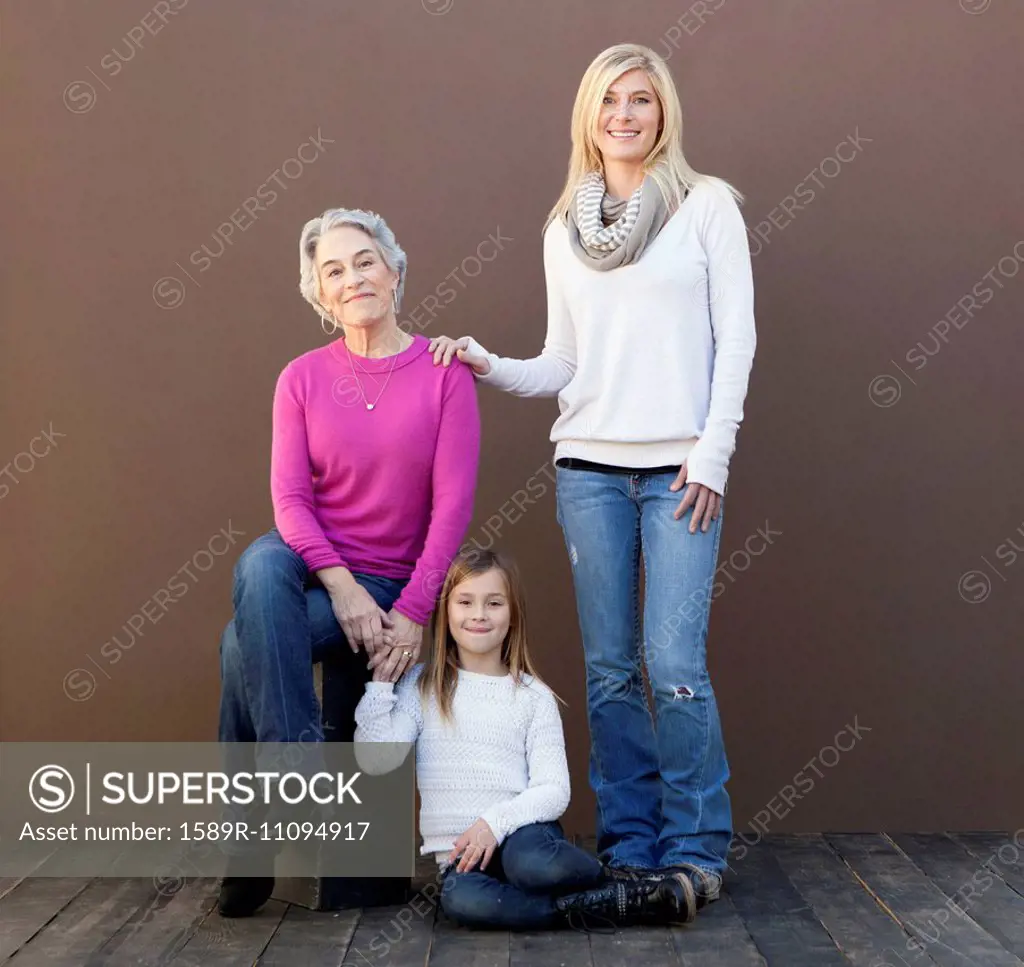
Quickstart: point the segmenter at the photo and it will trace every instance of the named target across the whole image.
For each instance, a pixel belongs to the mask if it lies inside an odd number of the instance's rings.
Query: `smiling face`
[[[596,143],[604,161],[624,162],[640,164],[647,158],[657,139],[662,118],[661,108],[649,77],[643,70],[637,69],[623,74],[613,82],[603,97],[595,135]]]
[[[453,588],[448,601],[447,614],[450,633],[460,649],[475,655],[485,655],[500,650],[508,633],[511,617],[511,612],[508,591],[502,571],[493,568],[485,572],[469,576]]]
[[[393,314],[393,294],[398,282],[398,273],[388,268],[373,240],[358,227],[342,226],[325,233],[317,244],[316,257],[322,304],[342,326],[359,328],[370,326]]]

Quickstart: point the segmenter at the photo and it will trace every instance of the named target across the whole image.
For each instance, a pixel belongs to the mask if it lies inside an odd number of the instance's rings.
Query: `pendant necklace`
[[[360,380],[356,372],[356,368],[351,352],[346,343],[346,349],[353,375],[361,394],[365,406],[368,411],[373,411],[387,387],[389,381],[394,370],[398,354],[394,354],[392,358],[392,363],[382,387],[375,400],[371,402],[367,399]]]

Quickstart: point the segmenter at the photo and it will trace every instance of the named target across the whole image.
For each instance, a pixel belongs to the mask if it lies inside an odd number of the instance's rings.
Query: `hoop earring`
[[[332,336],[337,332],[338,326],[332,315],[332,324],[333,328],[329,331],[326,327],[326,318],[322,309],[320,312],[321,328],[324,333],[328,336]]]
[[[397,315],[399,311],[399,302],[398,297],[397,288],[392,290],[392,301],[395,314]]]

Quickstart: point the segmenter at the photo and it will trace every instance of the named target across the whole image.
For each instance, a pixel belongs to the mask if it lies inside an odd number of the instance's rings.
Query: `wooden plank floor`
[[[216,882],[206,879],[187,881],[172,895],[159,894],[148,880],[33,878],[0,881],[0,963],[21,967],[64,967],[282,965],[294,967],[658,967],[1024,967],[1024,834],[983,833],[776,835],[753,847],[727,872],[725,894],[689,927],[637,927],[609,933],[470,931],[453,925],[423,897],[404,906],[321,914],[274,900],[251,920],[225,921],[215,913]],[[422,885],[433,879],[427,863],[420,868]]]

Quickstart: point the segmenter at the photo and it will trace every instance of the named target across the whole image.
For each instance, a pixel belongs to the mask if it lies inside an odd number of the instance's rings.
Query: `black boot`
[[[221,916],[230,918],[247,917],[251,916],[268,901],[274,889],[275,881],[273,874],[273,857],[255,856],[231,857],[228,862],[226,871],[221,883],[218,901],[218,909]]]
[[[671,876],[660,880],[645,880],[633,883],[615,879],[605,885],[586,891],[556,898],[556,906],[566,917],[568,923],[574,926],[578,923],[586,928],[596,921],[618,927],[637,924],[691,923],[696,917],[696,903],[692,885],[688,878]]]

